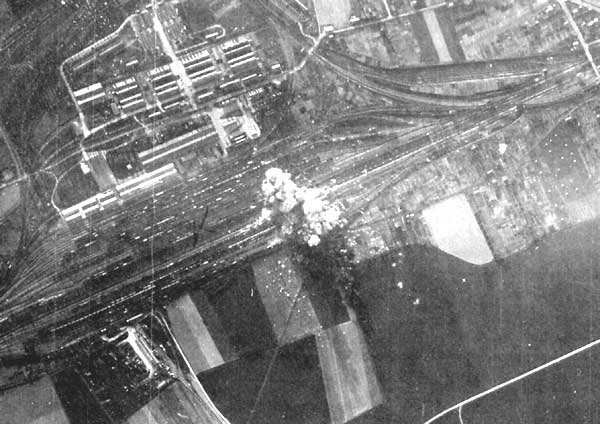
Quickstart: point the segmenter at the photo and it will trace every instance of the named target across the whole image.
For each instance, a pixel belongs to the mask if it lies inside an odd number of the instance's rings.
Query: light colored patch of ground
[[[578,224],[584,222],[593,220],[600,216],[600,194],[594,192],[582,197],[566,202],[566,209],[569,217],[569,221]]]
[[[380,404],[383,398],[372,360],[362,332],[355,322],[350,321],[319,332],[316,336],[318,352],[332,423],[345,423]]]
[[[214,12],[214,15],[217,20],[222,18],[225,15],[236,8],[239,7],[239,2],[238,0],[234,0],[225,6],[221,8]]]
[[[452,58],[450,54],[442,31],[438,20],[434,10],[426,10],[423,14],[424,19],[429,31],[436,51],[440,62],[443,63],[451,62]]]
[[[170,304],[167,308],[167,312],[172,328],[173,333],[181,346],[191,365],[194,372],[198,373],[215,367],[224,363],[223,358],[216,345],[198,310],[194,304],[189,294],[185,294]]]
[[[314,8],[321,28],[325,26],[330,25],[337,29],[346,27],[348,24],[351,12],[351,4],[350,0],[314,0]]]
[[[252,266],[257,288],[266,311],[273,326],[273,331],[280,343],[289,343],[300,339],[316,332],[321,328],[316,312],[302,285],[302,279],[291,262],[290,255],[285,249],[277,252],[253,262]],[[290,318],[290,310],[295,303],[295,309]],[[297,302],[292,299],[297,295],[299,296]]]
[[[0,219],[10,212],[19,204],[20,200],[20,189],[19,184],[11,184],[0,190]]]
[[[6,226],[0,226],[0,255],[5,256],[9,256],[15,253],[15,251],[18,247],[20,240],[20,231],[10,228],[6,228]]]
[[[345,38],[349,51],[356,55],[365,54],[385,64],[390,63],[391,59],[382,42],[380,34],[377,28],[372,27],[370,28],[366,28],[360,31],[356,31],[348,32]]]
[[[225,419],[219,419],[217,411],[215,407],[207,396],[201,398],[183,383],[178,381],[166,388],[146,405],[127,420],[126,424],[159,424],[192,423],[207,423],[222,424],[226,422]]]
[[[493,256],[466,196],[461,194],[437,203],[423,210],[423,217],[432,234],[432,243],[443,251],[472,264],[480,265],[493,261]]]
[[[34,383],[22,386],[6,392],[0,396],[0,423],[29,424],[70,424],[68,420],[52,384],[49,377],[46,377]]]

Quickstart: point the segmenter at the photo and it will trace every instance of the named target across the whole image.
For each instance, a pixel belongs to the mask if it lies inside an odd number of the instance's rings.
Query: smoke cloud
[[[292,179],[290,174],[278,168],[270,168],[266,173],[261,187],[264,198],[264,207],[261,214],[261,220],[271,220],[279,225],[284,236],[298,235],[310,246],[318,245],[322,237],[334,228],[342,224],[340,207],[330,203],[325,199],[326,191],[322,189],[298,186]]]

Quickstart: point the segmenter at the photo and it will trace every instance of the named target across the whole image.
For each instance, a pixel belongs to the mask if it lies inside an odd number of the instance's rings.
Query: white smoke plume
[[[319,244],[322,237],[334,228],[342,224],[341,211],[337,206],[329,203],[325,198],[326,190],[299,186],[291,179],[291,175],[278,168],[271,168],[265,172],[265,178],[262,183],[262,190],[265,204],[261,216],[263,220],[269,219],[279,224],[283,235],[297,234],[303,238],[305,242],[312,246]]]

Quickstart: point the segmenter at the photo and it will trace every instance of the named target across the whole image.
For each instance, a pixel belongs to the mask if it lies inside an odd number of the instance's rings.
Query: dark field
[[[391,253],[361,264],[361,298],[364,303],[363,323],[372,347],[372,353],[385,394],[386,404],[360,419],[356,423],[403,422],[408,423],[423,422],[445,408],[598,338],[600,334],[600,317],[598,276],[600,268],[597,254],[600,232],[597,221],[568,231],[555,234],[523,253],[491,266],[477,267],[464,263],[433,248],[414,247],[404,252]],[[463,422],[508,423],[524,422],[577,423],[598,422],[600,416],[597,403],[599,374],[596,367],[600,351],[592,349],[463,408]],[[458,422],[456,413],[438,422]]]

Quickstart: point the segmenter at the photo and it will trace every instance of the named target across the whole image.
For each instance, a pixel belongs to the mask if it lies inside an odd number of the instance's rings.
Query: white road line
[[[430,424],[449,413],[455,411],[461,412],[462,407],[475,401],[487,395],[497,391],[511,384],[515,383],[541,371],[569,358],[585,351],[600,344],[600,339],[598,339],[555,359],[541,365],[531,370],[482,392],[463,401],[441,412],[425,422],[424,424]]]

